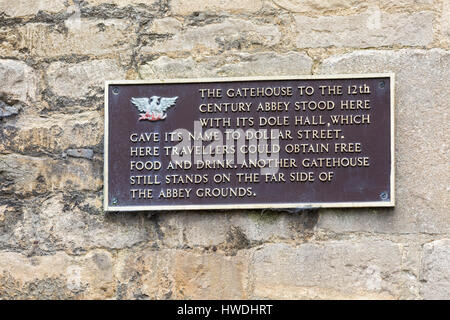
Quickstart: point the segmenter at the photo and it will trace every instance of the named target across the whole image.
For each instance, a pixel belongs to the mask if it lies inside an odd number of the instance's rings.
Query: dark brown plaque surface
[[[393,102],[394,74],[371,74],[367,75],[313,76],[270,78],[239,78],[150,81],[108,81],[105,86],[105,131],[104,206],[109,211],[168,210],[244,208],[286,208],[394,206],[394,136]]]

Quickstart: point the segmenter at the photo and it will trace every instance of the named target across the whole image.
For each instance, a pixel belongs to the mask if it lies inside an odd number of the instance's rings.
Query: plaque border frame
[[[113,212],[156,211],[197,210],[250,209],[281,209],[296,208],[300,209],[319,208],[352,208],[375,207],[395,207],[395,105],[395,73],[388,72],[386,73],[350,74],[320,75],[275,76],[226,77],[210,78],[195,78],[163,79],[141,80],[107,80],[104,84],[104,153],[103,203],[104,211]],[[345,79],[379,78],[382,77],[390,79],[390,129],[391,137],[390,142],[391,156],[389,201],[335,202],[286,203],[268,204],[259,203],[249,204],[224,204],[200,205],[196,204],[190,205],[157,205],[117,206],[109,205],[108,192],[108,154],[109,148],[108,141],[109,137],[108,108],[109,103],[108,98],[109,87],[115,85],[188,83],[204,83],[227,82],[252,81],[296,80]]]

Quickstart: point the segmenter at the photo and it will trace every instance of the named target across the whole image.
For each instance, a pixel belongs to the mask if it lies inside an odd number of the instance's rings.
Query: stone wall
[[[227,0],[0,0],[0,299],[69,298],[79,299],[280,298],[355,298],[420,299],[450,298],[450,176],[449,172],[450,116],[450,0]],[[103,80],[108,79],[137,79],[356,73],[395,72],[397,77],[395,113],[396,121],[396,185],[397,203],[395,209],[329,209],[280,212],[253,210],[177,212],[106,213],[102,211],[103,123]]]

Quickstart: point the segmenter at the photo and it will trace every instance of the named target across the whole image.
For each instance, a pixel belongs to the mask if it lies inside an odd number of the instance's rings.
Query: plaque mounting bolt
[[[388,200],[388,193],[386,192],[382,192],[380,195],[381,200]]]
[[[380,81],[379,84],[379,88],[383,89],[385,86],[385,82],[384,81]]]
[[[118,200],[115,196],[113,199],[112,197],[112,203],[111,201],[112,205],[117,205],[118,204]]]
[[[113,87],[112,91],[114,95],[118,95],[119,93],[119,88],[117,87]]]

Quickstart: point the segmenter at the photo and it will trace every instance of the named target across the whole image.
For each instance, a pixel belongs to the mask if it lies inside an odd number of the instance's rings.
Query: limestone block
[[[57,13],[62,11],[66,9],[65,5],[63,0],[37,0],[33,1],[25,0],[13,0],[15,1],[7,0],[0,0],[0,13],[2,12],[11,17],[21,17],[25,16],[34,15],[40,11],[44,11],[50,13]]]
[[[87,147],[94,148],[98,151],[102,150],[103,136],[103,123],[102,114],[96,111],[89,111],[75,114],[56,114],[49,118],[43,118],[32,115],[24,115],[18,118],[15,122],[1,128],[0,141],[0,152],[13,152],[37,154],[44,153],[61,153],[70,148],[78,148]]]
[[[54,160],[43,157],[33,157],[14,154],[0,155],[0,168],[3,178],[0,185],[3,193],[15,194],[21,198],[53,191],[62,190],[88,190],[95,191],[102,187],[101,166],[98,164],[78,159],[69,158],[66,160]]]
[[[90,299],[103,299],[112,298],[115,292],[113,268],[114,259],[109,252],[102,250],[96,250],[88,253],[85,257],[72,257],[62,252],[51,255],[27,257],[19,253],[11,252],[0,252],[0,298],[7,299],[75,299],[79,298]]]
[[[262,24],[247,20],[230,18],[222,22],[214,23],[202,26],[194,26],[187,28],[180,32],[175,34],[172,38],[166,40],[156,41],[154,44],[143,46],[141,53],[146,54],[177,52],[189,52],[193,50],[198,50],[204,53],[209,52],[217,52],[226,50],[247,48],[257,46],[270,47],[275,45],[280,41],[281,33],[276,25],[266,23]]]
[[[424,46],[430,44],[433,40],[433,13],[428,11],[413,13],[388,13],[381,11],[376,7],[359,14],[343,16],[327,16],[311,17],[303,15],[295,15],[297,34],[296,45],[300,48],[334,47],[350,47],[363,48],[385,46]]]
[[[5,59],[0,59],[0,97],[3,96],[10,100],[17,100],[23,102],[30,102],[36,99],[38,84],[38,77],[35,71],[24,62],[20,61]]]
[[[121,66],[114,60],[107,59],[105,60],[98,60],[86,61],[75,64],[69,64],[62,62],[55,62],[50,65],[47,71],[47,78],[49,87],[56,95],[74,98],[80,98],[91,95],[100,89],[103,89],[105,80],[125,79],[125,72]]]
[[[431,299],[448,300],[450,296],[450,239],[444,239],[442,240],[438,240],[428,243],[423,246],[423,255],[421,273],[422,287],[421,292],[424,299]]]
[[[396,174],[396,209],[369,209],[341,210],[325,210],[321,212],[318,226],[338,232],[353,231],[363,231],[391,233],[396,232],[448,233],[450,229],[450,217],[447,211],[450,205],[449,186],[450,173],[448,169],[450,132],[448,126],[450,115],[448,104],[450,97],[448,86],[450,79],[450,52],[443,50],[404,50],[393,51],[369,50],[334,56],[326,59],[319,68],[320,74],[393,72],[396,74],[395,106]]]
[[[135,42],[136,36],[133,25],[129,22],[117,19],[95,20],[80,18],[66,19],[63,31],[60,26],[43,23],[29,23],[13,28],[4,28],[0,30],[0,33],[5,39],[0,48],[0,53],[9,56],[20,56],[21,52],[25,52],[34,57],[44,57],[48,58],[61,56],[80,55],[130,55],[132,46]]]
[[[183,0],[174,0],[170,2],[171,13],[172,12],[177,15],[187,15],[191,14],[195,12],[202,12],[202,11],[218,13],[219,14],[223,12],[238,13],[253,13],[258,11],[262,9],[263,4],[262,0],[212,0],[197,1]]]
[[[296,246],[282,243],[267,244],[255,251],[252,261],[251,270],[254,277],[253,290],[253,298],[286,299],[300,299],[304,298],[321,299],[393,299],[406,288],[411,288],[415,280],[402,276],[402,251],[400,245],[386,240],[359,240],[346,240],[328,241],[321,243],[304,243]],[[415,297],[414,292],[405,292],[405,297]]]
[[[273,76],[310,74],[313,62],[306,54],[293,52],[282,54],[267,52],[254,54],[242,53],[229,56],[219,57],[206,57],[200,61],[195,61],[192,57],[175,59],[166,56],[162,56],[155,60],[144,64],[139,67],[140,76],[144,79],[160,79],[194,77],[209,77],[228,76],[232,77],[243,76]]]

